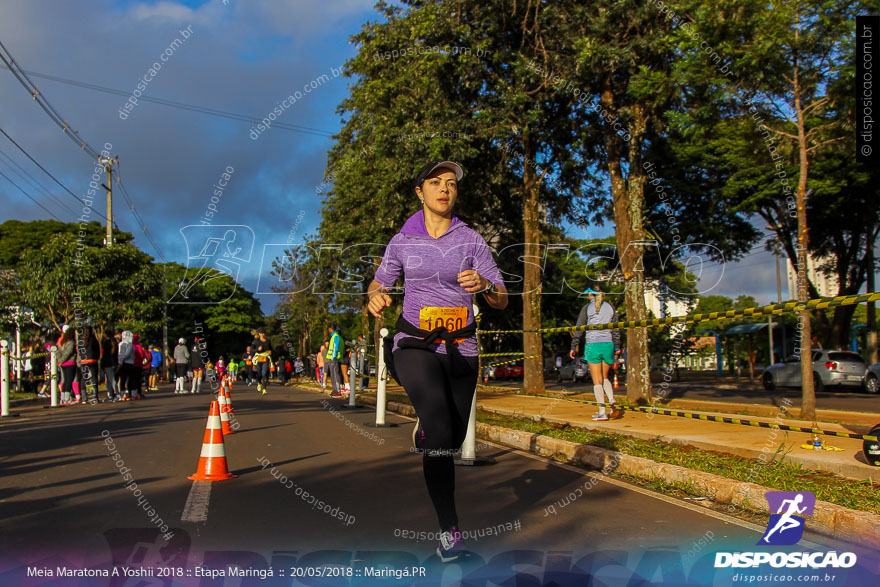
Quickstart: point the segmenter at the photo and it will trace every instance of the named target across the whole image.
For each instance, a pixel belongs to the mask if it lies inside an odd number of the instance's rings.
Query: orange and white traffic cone
[[[617,372],[615,371],[613,375],[613,389],[619,389],[619,386]]]
[[[227,411],[229,414],[234,416],[234,411],[231,400],[231,396],[229,392],[229,388],[225,389],[224,390],[224,395],[226,399]]]
[[[230,422],[228,406],[224,388],[221,385],[218,399],[222,433],[223,435],[234,434],[235,432],[230,426]]]
[[[208,418],[197,471],[194,475],[187,477],[191,480],[206,481],[219,481],[233,478],[238,476],[230,473],[227,466],[221,423],[220,409],[218,401],[212,401]]]

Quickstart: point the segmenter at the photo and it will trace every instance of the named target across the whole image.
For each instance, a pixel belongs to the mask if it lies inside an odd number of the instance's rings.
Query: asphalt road
[[[239,386],[232,391],[239,432],[225,438],[228,466],[239,477],[221,482],[195,484],[186,478],[195,472],[202,443],[210,395],[175,396],[166,388],[143,401],[50,409],[32,406],[16,410],[21,416],[0,421],[0,585],[44,584],[26,573],[62,567],[82,569],[142,568],[147,577],[50,580],[45,584],[106,585],[300,585],[386,584],[367,576],[378,569],[412,567],[426,575],[416,584],[495,584],[516,577],[516,585],[583,585],[589,573],[601,584],[658,584],[733,585],[734,569],[713,569],[714,552],[755,550],[763,529],[676,499],[497,446],[481,445],[479,455],[493,457],[496,464],[456,468],[458,508],[463,530],[478,533],[466,542],[473,554],[461,564],[442,565],[432,555],[437,541],[417,534],[436,532],[436,521],[421,474],[421,457],[410,452],[411,420],[388,414],[398,427],[377,429],[364,426],[375,418],[369,409],[350,410],[320,394],[272,386],[268,397]],[[859,554],[858,566],[834,571],[848,584],[875,579],[879,561],[853,545],[831,544],[808,532],[805,537],[825,550],[847,548]],[[272,567],[275,581],[201,576],[206,568],[228,572],[228,564],[263,572]],[[292,579],[292,574],[351,573],[349,577]],[[132,474],[139,497],[119,470]],[[387,579],[387,584],[408,585],[412,579]],[[156,527],[167,524],[168,539]]]
[[[779,388],[771,392],[763,389],[759,380],[752,384],[745,378],[737,385],[732,379],[721,382],[705,380],[670,382],[667,399],[684,399],[706,401],[743,403],[761,405],[780,405],[782,398],[788,398],[794,407],[799,407],[801,402],[801,392],[799,388]],[[880,395],[869,394],[859,389],[836,387],[816,394],[816,408],[850,411],[865,413],[880,413]],[[545,381],[545,387],[549,390],[567,389],[592,394],[592,385],[589,381],[578,383],[567,380],[560,384],[556,383],[555,377],[548,376]],[[497,385],[522,388],[522,380],[508,380],[506,381],[490,381],[488,385]],[[614,393],[626,394],[626,383],[621,383],[620,390]],[[658,383],[654,383],[655,395],[659,394],[661,389]]]

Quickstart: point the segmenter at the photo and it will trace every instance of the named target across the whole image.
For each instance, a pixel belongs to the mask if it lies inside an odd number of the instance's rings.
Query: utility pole
[[[118,154],[115,158],[99,157],[99,161],[104,167],[107,174],[107,184],[103,186],[105,188],[107,195],[106,217],[107,219],[105,241],[105,245],[107,248],[111,247],[113,242],[112,231],[112,167],[113,163],[118,163]]]
[[[162,347],[163,356],[162,373],[163,371],[165,381],[170,381],[170,375],[168,371],[169,358],[168,354],[167,309],[168,302],[167,291],[167,265],[163,265],[163,308],[162,337],[163,349]]]
[[[779,250],[779,243],[778,238],[774,244],[774,254],[776,261],[777,289],[777,295],[778,303],[781,303],[781,280],[780,273]],[[787,342],[786,327],[784,317],[781,321],[782,325],[782,359],[784,360],[786,356]],[[790,292],[789,293],[789,297],[791,297]]]

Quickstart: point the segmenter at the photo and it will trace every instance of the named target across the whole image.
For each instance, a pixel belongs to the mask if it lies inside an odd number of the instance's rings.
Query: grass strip
[[[692,447],[672,445],[659,440],[647,441],[616,434],[595,431],[571,426],[489,413],[478,410],[478,422],[539,434],[616,451],[625,445],[627,449],[621,453],[709,473],[718,474],[730,479],[753,483],[784,491],[810,491],[820,500],[857,510],[880,514],[880,502],[877,498],[877,485],[868,480],[863,481],[851,480],[829,473],[808,470],[798,464],[785,462],[783,453],[779,449],[773,459],[764,464],[757,461],[736,456],[711,452]],[[665,494],[665,488],[674,488],[694,497],[703,496],[689,490],[688,484],[663,483]],[[643,480],[638,484],[650,486]]]

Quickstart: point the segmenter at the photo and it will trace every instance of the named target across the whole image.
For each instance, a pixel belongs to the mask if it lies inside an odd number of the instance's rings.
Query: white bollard
[[[472,461],[476,459],[475,436],[476,438],[476,416],[477,406],[476,408],[477,399],[476,388],[474,394],[467,429],[466,436],[461,448],[461,454],[460,459]]]
[[[349,400],[348,407],[353,408],[357,407],[356,402],[356,383],[358,378],[357,365],[351,365],[351,362],[349,361],[350,366],[349,371]]]
[[[380,342],[378,350],[377,379],[376,426],[385,426],[386,399],[387,371],[384,354],[384,339],[389,333],[387,328],[380,329]]]
[[[59,403],[58,372],[58,366],[56,360],[57,347],[53,345],[50,349],[50,398],[51,396],[50,405],[52,407],[57,407]]]
[[[9,388],[10,382],[9,377],[10,373],[9,368],[9,342],[3,339],[0,343],[0,416],[4,417],[9,416]]]
[[[462,444],[460,456],[455,459],[455,464],[470,466],[478,465],[495,464],[495,459],[491,457],[477,457],[476,452],[476,424],[477,402],[477,392],[475,387],[474,394],[465,438]],[[475,317],[479,315],[480,311],[478,306],[474,303],[473,308]],[[479,372],[477,375],[477,386],[479,383]]]

